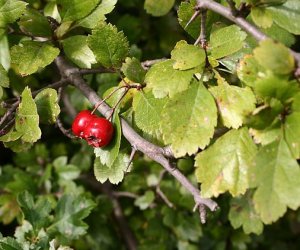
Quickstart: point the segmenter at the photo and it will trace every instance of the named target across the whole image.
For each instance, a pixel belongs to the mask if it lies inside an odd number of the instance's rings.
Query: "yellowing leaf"
[[[211,146],[207,149],[199,153],[196,157],[196,175],[197,179],[201,184],[201,194],[205,197],[216,197],[225,192],[228,191],[234,196],[245,193],[249,186],[249,170],[253,164],[253,160],[256,153],[256,147],[248,132],[248,128],[242,128],[238,130],[231,130],[221,137]]]
[[[201,82],[194,82],[189,89],[177,94],[167,102],[162,112],[162,118],[160,124],[163,135],[163,139],[166,144],[170,144],[173,152],[176,157],[181,157],[187,154],[190,155],[196,153],[199,148],[203,149],[207,146],[214,133],[214,128],[217,123],[217,111],[215,103],[211,95]]]
[[[288,48],[281,44],[272,40],[265,40],[260,42],[259,47],[255,48],[253,53],[256,60],[261,66],[268,70],[270,70],[277,74],[289,74],[294,68],[295,61]]]
[[[224,83],[218,86],[210,88],[209,90],[215,98],[218,106],[222,121],[225,126],[229,128],[236,128],[240,127],[243,123],[244,117],[255,109],[255,104],[256,100],[254,95],[250,88],[246,87],[247,88],[241,88],[236,86],[232,86],[226,83]]]
[[[27,87],[26,87],[21,96],[21,102],[19,105],[16,115],[15,127],[17,131],[22,133],[21,139],[25,142],[36,142],[41,136],[41,131],[39,127],[39,118],[36,105],[31,95],[31,90]]]
[[[150,68],[146,75],[145,82],[149,88],[151,88],[153,93],[156,98],[162,98],[168,96],[173,97],[177,93],[181,92],[187,89],[190,83],[195,72],[193,69],[183,71],[177,70],[173,68],[174,60],[167,60],[156,64]]]
[[[206,60],[206,56],[205,52],[201,47],[193,45],[187,44],[187,42],[182,40],[182,41],[177,42],[177,43],[174,49],[171,53],[171,58],[175,61],[173,65],[173,69],[185,70],[189,69],[194,68],[200,65],[204,67]]]
[[[256,158],[256,165],[251,176],[254,183],[257,187],[253,199],[256,210],[265,224],[269,224],[275,221],[285,213],[288,207],[295,210],[300,206],[300,170],[296,160],[293,157],[284,139],[272,143],[262,147],[259,151]]]

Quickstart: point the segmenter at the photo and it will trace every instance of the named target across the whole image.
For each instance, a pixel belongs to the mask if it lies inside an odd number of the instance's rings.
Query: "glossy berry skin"
[[[97,117],[92,120],[86,127],[83,132],[84,138],[88,143],[88,144],[93,146],[94,147],[103,147],[107,145],[111,140],[113,135],[114,129],[112,123],[106,119],[101,117]]]
[[[88,110],[84,110],[80,112],[79,112],[75,118],[72,124],[72,130],[74,135],[79,137],[82,138],[84,137],[84,133],[83,132],[85,128],[93,119],[97,118],[97,116],[91,113],[92,112]]]

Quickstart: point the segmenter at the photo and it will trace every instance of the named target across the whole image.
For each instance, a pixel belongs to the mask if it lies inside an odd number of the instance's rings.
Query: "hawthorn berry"
[[[93,119],[97,118],[97,116],[93,114],[92,113],[92,112],[88,110],[84,110],[80,112],[79,112],[75,118],[72,124],[72,130],[74,135],[79,137],[81,138],[85,137],[84,136],[83,132],[85,128],[92,120]]]
[[[112,123],[108,120],[104,118],[100,117],[96,117],[98,118],[93,118],[90,122],[85,128],[83,132],[84,139],[88,142],[88,144],[93,146],[94,147],[103,147],[107,145],[111,140],[113,135],[114,129]]]

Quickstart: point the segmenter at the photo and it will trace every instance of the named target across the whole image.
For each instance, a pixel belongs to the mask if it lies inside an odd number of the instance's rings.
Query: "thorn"
[[[195,20],[200,13],[200,11],[198,10],[196,10],[193,15],[187,23],[184,28],[185,29]]]

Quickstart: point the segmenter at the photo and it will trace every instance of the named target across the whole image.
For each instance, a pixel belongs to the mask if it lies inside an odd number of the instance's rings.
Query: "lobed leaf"
[[[20,45],[16,45],[11,48],[11,63],[15,65],[18,72],[23,75],[29,75],[35,73],[39,68],[43,68],[48,65],[59,55],[60,51],[56,48],[46,43],[39,42],[33,41],[23,41]]]
[[[254,57],[259,64],[267,70],[270,70],[277,74],[288,74],[292,71],[293,71],[295,63],[294,58],[291,54],[288,48],[287,48],[283,45],[279,43],[269,39],[270,40],[264,40],[260,42],[259,47],[255,48],[253,52],[254,53]]]
[[[126,171],[129,163],[129,158],[126,154],[120,153],[119,153],[116,159],[113,163],[112,166],[108,167],[107,165],[103,165],[100,160],[96,157],[94,164],[94,173],[96,178],[99,182],[103,183],[108,180],[113,184],[117,184],[121,182],[123,180],[124,176],[124,171]],[[129,168],[130,170],[130,165]]]
[[[0,0],[0,27],[5,27],[7,24],[15,22],[21,15],[25,12],[27,4],[23,1],[15,0]]]
[[[16,131],[22,133],[21,139],[25,142],[27,142],[32,143],[37,141],[41,136],[41,131],[39,127],[39,118],[36,105],[31,95],[31,90],[27,87],[26,87],[21,96],[22,100],[17,110],[16,114],[16,118],[15,125]]]
[[[105,21],[106,19],[105,15],[109,13],[114,9],[117,2],[117,0],[102,0],[97,6],[89,15],[85,17],[81,20],[77,21],[77,25],[92,29],[96,27],[101,21]]]
[[[55,123],[60,112],[60,107],[58,103],[58,98],[57,91],[53,89],[49,88],[47,88],[38,93],[34,100],[37,106],[37,110],[40,118],[40,122],[45,123],[51,124]]]
[[[192,79],[195,72],[194,69],[182,71],[174,69],[173,65],[175,61],[170,59],[153,65],[147,73],[145,79],[147,86],[152,89],[153,95],[157,98],[162,98],[167,96],[172,97],[177,93],[181,92],[187,89]]]
[[[82,35],[75,35],[63,40],[63,45],[64,51],[67,57],[74,63],[78,66],[82,68],[86,68],[90,69],[92,64],[94,64],[97,62],[95,57],[92,51],[89,47],[87,43],[87,37]]]
[[[85,17],[89,14],[96,8],[100,1],[101,0],[87,0],[83,1],[79,0],[57,0],[57,4],[61,6],[62,8],[60,12],[64,22],[71,21],[75,21],[81,19]]]
[[[281,140],[272,142],[272,143],[261,147],[256,158],[256,165],[251,172],[252,181],[257,187],[253,199],[256,210],[265,224],[269,224],[275,221],[285,213],[288,207],[295,210],[300,206],[300,170],[296,160],[294,159],[288,146],[285,140],[281,139]]]
[[[300,16],[300,2],[297,0],[288,0],[283,4],[270,7],[267,8],[268,12],[272,14],[272,17],[274,21],[275,22],[281,27],[293,34],[300,35],[300,22],[299,24]]]
[[[170,11],[173,6],[175,2],[175,0],[145,0],[144,7],[144,8],[148,14],[150,14],[154,16],[161,16],[165,15]]]
[[[194,68],[198,66],[202,66],[202,68],[204,68],[206,60],[206,55],[204,49],[198,46],[187,44],[187,42],[183,40],[178,42],[177,43],[174,49],[171,53],[171,58],[175,61],[173,65],[173,69],[185,70]]]
[[[209,90],[215,98],[221,117],[221,119],[224,125],[229,128],[236,128],[240,127],[243,123],[245,117],[252,112],[255,108],[256,99],[253,93],[250,88],[246,87],[247,88],[241,88],[236,86],[232,86],[226,83],[224,83],[215,87],[211,87]]]
[[[214,144],[204,151],[200,152],[195,158],[196,174],[197,179],[201,184],[201,194],[205,197],[216,197],[225,192],[228,191],[234,196],[244,194],[249,187],[249,170],[252,166],[253,160],[256,154],[256,147],[248,132],[247,128],[244,127],[238,130],[232,129],[224,135],[216,140]]]
[[[120,119],[118,115],[113,116],[114,131],[114,135],[111,142],[107,146],[103,148],[99,147],[100,148],[95,148],[94,151],[96,158],[97,156],[96,161],[100,161],[101,163],[109,168],[113,165],[119,154],[120,147],[121,143],[121,135],[122,137],[121,124]]]
[[[145,78],[146,70],[143,69],[139,60],[134,57],[132,58],[127,57],[121,68],[121,70],[128,79],[136,83],[143,83]]]
[[[91,35],[88,38],[88,43],[90,47],[94,53],[98,62],[106,67],[120,67],[123,60],[125,60],[129,50],[129,45],[127,40],[123,33],[124,32],[118,32],[116,27],[110,24],[106,24],[102,23],[99,28],[93,30]]]
[[[162,111],[162,118],[160,124],[164,142],[170,145],[175,156],[176,157],[181,157],[187,154],[191,155],[197,152],[198,148],[204,149],[208,144],[214,132],[214,128],[217,123],[217,111],[215,103],[211,95],[201,82],[195,82],[186,90],[177,94],[167,102]]]
[[[157,137],[161,135],[160,128],[161,116],[163,108],[167,101],[166,98],[158,99],[153,96],[152,92],[147,92],[145,93],[141,91],[136,93],[133,99],[132,105],[134,112],[134,120],[136,124],[139,128],[145,132]]]
[[[230,203],[231,206],[230,209],[228,217],[232,226],[236,229],[242,226],[245,233],[247,234],[254,233],[258,235],[262,233],[263,229],[263,224],[259,216],[256,211],[255,211],[253,202],[251,198],[248,194],[244,196],[238,197],[232,199]]]
[[[214,58],[218,59],[234,53],[235,52],[236,52],[242,48],[244,44],[244,41],[248,35],[243,31],[236,25],[233,25],[222,28],[221,28],[211,33],[210,37],[209,46],[209,50]]]

